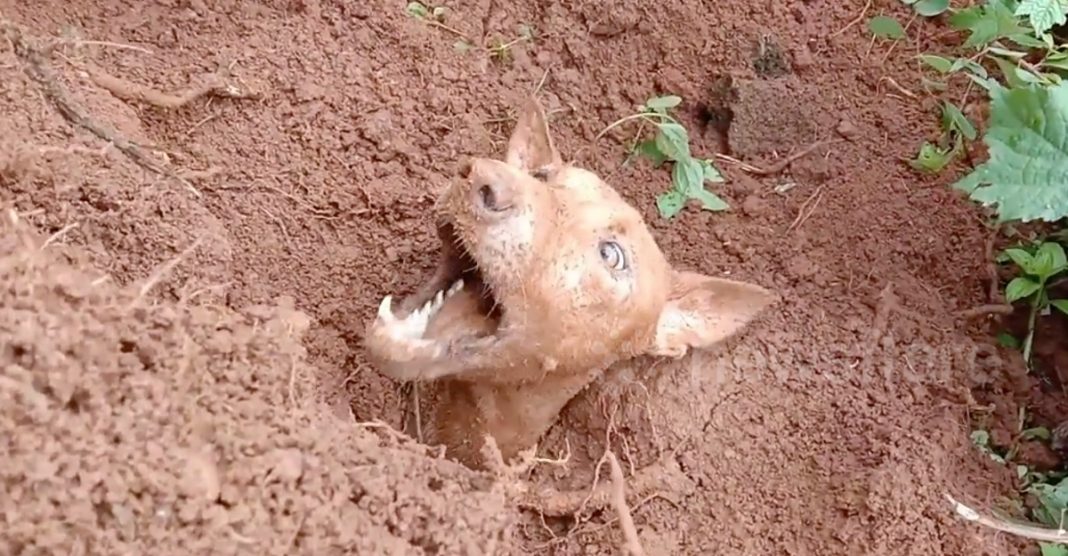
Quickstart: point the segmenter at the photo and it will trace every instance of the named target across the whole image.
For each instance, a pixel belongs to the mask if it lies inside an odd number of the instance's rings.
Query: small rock
[[[325,88],[322,87],[313,83],[304,82],[295,87],[294,91],[298,101],[301,102],[306,102],[322,98],[325,94]]]
[[[191,499],[198,498],[213,501],[219,498],[221,487],[221,482],[217,466],[212,457],[208,453],[191,451],[187,454],[186,463],[180,483],[180,489],[185,496]]]
[[[691,81],[678,69],[669,66],[663,70],[656,78],[656,84],[661,94],[673,94],[678,95],[685,99],[694,98],[695,95],[690,85]]]
[[[284,483],[292,483],[299,479],[303,474],[304,460],[303,453],[297,449],[278,449],[271,455],[274,461],[274,465],[270,472],[272,477]]]
[[[442,66],[440,69],[442,78],[447,81],[458,81],[461,77],[460,73],[456,69],[446,66]]]
[[[810,49],[804,44],[793,49],[792,53],[794,68],[798,71],[803,71],[808,69],[815,65],[815,59]]]
[[[748,195],[743,202],[741,208],[744,215],[751,216],[757,216],[763,213],[767,209],[767,204],[759,195]]]
[[[208,7],[203,0],[189,0],[188,4],[188,8],[195,12],[197,15],[202,16],[209,13]]]
[[[786,264],[786,271],[788,275],[796,280],[802,281],[811,278],[817,274],[818,268],[810,259],[803,255],[798,255],[792,257]]]
[[[847,139],[854,139],[858,133],[858,129],[856,127],[851,121],[842,119],[839,123],[836,129],[836,132],[843,137]]]

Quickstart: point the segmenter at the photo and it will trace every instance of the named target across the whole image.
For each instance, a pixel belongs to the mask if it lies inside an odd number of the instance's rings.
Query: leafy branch
[[[680,104],[683,99],[673,95],[650,98],[636,113],[617,120],[601,131],[596,138],[600,138],[613,129],[627,122],[638,121],[642,124],[635,137],[640,137],[646,125],[651,125],[655,130],[654,136],[631,146],[631,152],[649,159],[656,168],[668,162],[672,163],[671,189],[657,197],[656,204],[661,216],[669,220],[680,213],[690,199],[698,201],[704,210],[723,211],[728,209],[729,205],[714,193],[705,189],[705,183],[722,183],[724,178],[710,160],[692,157],[689,144],[689,136],[686,128],[667,112]]]

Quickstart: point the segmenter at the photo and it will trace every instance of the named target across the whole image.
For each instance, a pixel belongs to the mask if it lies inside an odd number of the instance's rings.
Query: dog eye
[[[621,271],[627,268],[627,262],[624,251],[620,245],[613,241],[603,241],[599,247],[599,252],[601,257],[608,266],[614,270]]]
[[[549,176],[549,172],[548,168],[538,168],[533,171],[531,175],[535,178],[541,181],[546,181]]]

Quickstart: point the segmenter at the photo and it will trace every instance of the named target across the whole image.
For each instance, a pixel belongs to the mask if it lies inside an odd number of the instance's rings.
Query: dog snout
[[[472,164],[468,174],[471,185],[470,191],[471,197],[471,202],[482,212],[489,214],[499,214],[507,212],[515,206],[517,193],[516,189],[508,174],[495,165],[489,164],[481,164],[477,161]]]
[[[513,204],[509,194],[507,188],[491,183],[479,186],[477,193],[478,200],[483,208],[492,212],[503,212],[511,208]]]

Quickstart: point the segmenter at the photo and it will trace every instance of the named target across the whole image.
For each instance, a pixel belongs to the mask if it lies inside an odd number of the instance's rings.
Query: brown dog
[[[549,134],[544,111],[532,100],[521,114],[508,146],[506,160],[475,159],[466,170],[465,179],[444,192],[437,206],[438,232],[442,242],[442,261],[434,277],[395,314],[390,296],[385,297],[364,342],[372,362],[386,375],[400,381],[429,381],[435,388],[428,417],[426,442],[445,445],[448,454],[470,467],[483,467],[480,451],[485,433],[492,435],[506,460],[535,445],[567,402],[615,362],[647,353],[678,358],[695,348],[707,348],[731,336],[779,298],[759,286],[673,269],[655,242],[640,214],[595,174],[562,162]]]

